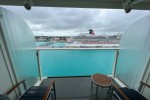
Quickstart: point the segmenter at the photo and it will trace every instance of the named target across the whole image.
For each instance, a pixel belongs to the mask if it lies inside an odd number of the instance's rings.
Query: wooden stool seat
[[[103,87],[107,87],[111,86],[111,81],[112,83],[111,77],[110,79],[107,75],[99,74],[93,74],[95,75],[91,75],[93,76],[91,77],[93,82],[98,85]]]

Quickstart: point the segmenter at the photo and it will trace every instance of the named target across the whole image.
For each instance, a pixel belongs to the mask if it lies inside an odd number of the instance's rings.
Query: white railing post
[[[42,73],[40,61],[40,56],[39,51],[38,49],[36,53],[37,55],[38,67],[39,77],[41,81],[42,79]]]
[[[112,70],[112,77],[115,78],[116,69],[117,65],[118,56],[119,54],[119,50],[116,50],[115,59],[114,64]]]

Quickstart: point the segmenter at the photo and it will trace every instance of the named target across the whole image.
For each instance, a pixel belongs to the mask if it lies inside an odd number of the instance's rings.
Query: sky
[[[43,36],[76,36],[80,34],[81,33],[88,33],[88,29],[93,29],[96,35],[111,35],[119,33],[124,33],[128,28],[128,27],[136,21],[146,16],[150,15],[150,11],[142,10],[132,10],[130,13],[126,14],[123,9],[103,9],[83,8],[72,8],[52,7],[34,7],[33,6],[31,10],[27,10],[22,6],[1,6],[15,13],[24,19],[25,21],[29,26],[33,32],[34,35]]]

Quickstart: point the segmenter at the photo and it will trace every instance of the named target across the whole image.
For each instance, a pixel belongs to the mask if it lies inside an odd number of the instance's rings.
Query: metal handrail
[[[122,95],[125,100],[129,100],[129,98],[127,96],[116,84],[112,83],[112,89],[111,94],[112,94],[113,89],[114,91],[113,87],[114,88],[121,94],[121,97]],[[148,86],[146,87],[150,88],[150,85],[147,84],[143,82],[140,82],[141,85],[139,91],[142,91],[140,90],[144,87],[142,86]]]
[[[147,84],[143,82],[140,82],[141,84],[148,87],[149,89],[150,87],[150,85]]]
[[[36,50],[119,50],[119,48],[57,48],[45,47],[47,48],[41,47],[37,47]]]
[[[8,95],[13,91],[21,84],[23,83],[24,88],[26,91],[27,88],[25,84],[25,79],[21,81],[14,86],[6,92],[4,93]]]
[[[145,86],[149,88],[150,88],[150,85],[147,84],[141,81],[140,84],[141,84],[139,88],[139,92],[141,92],[142,89],[144,85]]]

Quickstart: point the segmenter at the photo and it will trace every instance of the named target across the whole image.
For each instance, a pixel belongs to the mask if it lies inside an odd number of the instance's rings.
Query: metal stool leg
[[[91,83],[91,88],[93,88],[93,80]]]
[[[98,85],[96,85],[96,100],[98,97]]]
[[[112,85],[110,88],[109,100],[113,99],[112,98],[113,93],[113,89],[114,89]]]
[[[93,80],[91,83],[91,96],[92,96],[93,84]]]
[[[55,100],[56,100],[56,93],[55,84],[53,84],[54,94],[54,96]]]
[[[107,100],[110,100],[110,96],[111,88],[110,86],[109,89],[107,91]]]

